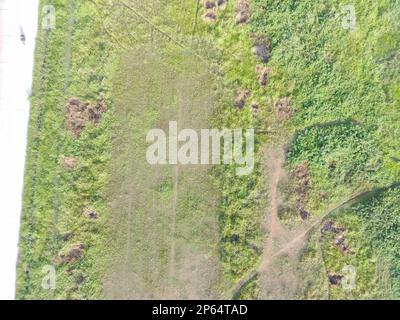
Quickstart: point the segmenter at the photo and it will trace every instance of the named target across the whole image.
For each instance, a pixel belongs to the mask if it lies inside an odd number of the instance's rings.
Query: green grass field
[[[352,1],[356,15],[356,30],[346,30],[341,9],[345,1],[251,0],[251,21],[241,24],[235,23],[236,1],[232,0],[215,10],[216,20],[209,24],[202,20],[205,10],[201,1],[77,0],[42,0],[40,5],[54,4],[58,22],[54,30],[38,32],[31,105],[17,284],[17,299],[53,299],[212,298],[255,299],[259,298],[342,299],[399,298],[399,206],[400,154],[399,25],[400,4],[398,0]],[[255,128],[255,170],[248,176],[235,176],[235,165],[214,166],[150,165],[145,160],[147,131],[153,128],[167,129],[170,120],[177,120],[180,128]],[[87,124],[79,137],[73,135],[67,125],[65,111],[67,100],[74,97],[91,104],[103,101],[107,107],[98,124]],[[328,274],[343,276],[344,266],[354,266],[356,287],[350,290],[329,282]],[[335,243],[340,233],[319,231],[328,218],[344,229],[343,234],[348,250],[343,254]],[[45,266],[55,266],[58,284],[55,290],[42,289]],[[260,62],[252,47],[259,41],[268,43],[269,59]],[[243,109],[234,108],[235,94],[238,89],[251,91]],[[284,161],[271,166],[272,158],[264,151],[272,148],[284,150]],[[260,87],[257,71],[261,66],[268,68],[268,84]],[[288,97],[290,112],[283,116],[277,110],[277,102]],[[62,262],[76,244],[83,244],[79,257]],[[282,166],[282,173],[274,186],[272,168]],[[85,214],[88,210],[98,213],[98,219],[92,219]],[[75,159],[73,169],[65,165],[67,157]],[[310,215],[304,220],[300,217],[299,207]],[[260,106],[256,114],[250,106],[254,101]],[[302,167],[307,169],[301,178],[295,171]],[[273,220],[274,202],[277,207],[277,222]]]

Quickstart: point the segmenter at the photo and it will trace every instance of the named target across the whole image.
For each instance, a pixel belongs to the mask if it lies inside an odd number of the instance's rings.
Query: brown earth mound
[[[258,75],[259,76],[258,81],[261,87],[266,87],[268,84],[268,77],[271,72],[271,69],[267,67],[261,65],[257,65],[256,67],[256,71]]]
[[[76,158],[72,157],[64,157],[62,160],[62,164],[65,169],[69,171],[71,171],[75,169],[77,165],[78,162]]]
[[[227,2],[227,0],[216,0],[217,6],[220,7],[226,4]]]
[[[310,169],[308,163],[301,163],[295,167],[292,173],[292,177],[294,178],[296,186],[295,188],[296,196],[296,207],[298,208],[301,219],[304,220],[309,219],[310,213],[304,208],[306,204],[309,191],[311,187]]]
[[[275,108],[277,113],[277,116],[279,121],[283,121],[287,120],[292,116],[293,112],[291,106],[290,98],[286,97],[284,97],[276,102],[275,104]]]
[[[252,113],[257,114],[259,112],[260,108],[260,106],[258,102],[256,101],[252,101],[251,105],[250,106]]]
[[[345,230],[345,228],[340,226],[335,226],[335,222],[331,220],[327,220],[324,224],[322,228],[321,229],[321,233],[330,232],[337,233],[343,233]]]
[[[215,1],[211,0],[206,0],[202,3],[204,4],[204,8],[207,9],[211,9],[215,7],[216,5]]]
[[[245,24],[249,22],[251,17],[251,11],[250,4],[249,0],[237,0],[235,12],[236,12],[235,18],[235,22],[238,24]]]
[[[206,23],[215,23],[217,19],[217,16],[213,11],[210,11],[206,12],[203,16],[203,21]]]
[[[234,103],[235,107],[242,109],[244,106],[246,102],[250,95],[250,91],[248,90],[238,90],[237,93]]]
[[[345,238],[343,234],[341,234],[335,241],[335,245],[338,246],[339,249],[342,254],[349,253],[350,253],[349,247],[345,242]]]
[[[270,40],[266,37],[265,36],[253,35],[252,40],[252,46],[253,44],[252,50],[255,55],[256,55],[260,62],[264,63],[268,63],[268,62],[270,58],[270,50],[271,52],[270,44]]]
[[[102,102],[95,104],[86,103],[82,103],[78,98],[72,98],[68,100],[65,108],[66,116],[66,120],[67,126],[72,133],[76,138],[79,138],[81,133],[86,126],[87,122],[91,122],[94,124],[98,124],[101,120],[101,116],[107,109],[104,103]]]
[[[345,242],[345,238],[344,233],[346,230],[346,228],[341,226],[335,226],[335,222],[331,220],[327,220],[324,224],[321,229],[321,233],[323,234],[324,233],[331,232],[338,235],[335,240],[334,243],[339,249],[342,254],[352,253],[349,247]]]
[[[67,264],[69,263],[78,261],[82,256],[84,249],[84,245],[81,243],[77,243],[79,244],[74,244],[70,246],[68,250],[65,252],[60,253],[58,257],[59,263],[63,264]]]
[[[95,211],[89,208],[86,208],[83,213],[87,218],[96,220],[97,218],[98,220],[99,216],[98,212]]]
[[[333,274],[328,272],[328,278],[331,285],[336,285],[340,284],[341,281],[343,277],[342,275]]]

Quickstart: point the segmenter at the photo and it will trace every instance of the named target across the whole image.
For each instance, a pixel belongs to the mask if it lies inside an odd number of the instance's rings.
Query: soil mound
[[[249,0],[238,0],[236,4],[236,8],[235,11],[236,13],[235,18],[235,22],[238,24],[245,24],[249,23],[251,16],[251,11],[250,4]]]
[[[76,138],[79,138],[83,130],[88,122],[92,122],[94,124],[98,124],[101,120],[102,113],[106,112],[107,108],[103,102],[96,103],[98,104],[82,103],[78,98],[72,98],[68,100],[65,109],[67,126],[72,133]]]
[[[65,252],[60,253],[58,259],[61,264],[67,264],[69,263],[78,261],[82,256],[84,249],[84,245],[81,243],[77,243],[79,244],[74,244],[70,246],[68,250]]]
[[[290,98],[286,97],[284,97],[276,102],[275,104],[275,108],[277,113],[277,116],[279,121],[283,121],[287,120],[292,116],[293,112],[291,105]]]
[[[248,90],[238,90],[237,93],[234,103],[235,107],[242,109],[244,106],[246,102],[250,95],[250,91]]]

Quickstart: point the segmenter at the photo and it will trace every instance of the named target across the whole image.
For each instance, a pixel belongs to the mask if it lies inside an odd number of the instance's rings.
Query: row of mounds
[[[259,36],[252,36],[252,50],[253,52],[261,63],[268,63],[270,56],[270,42],[267,37]],[[225,9],[228,0],[203,0],[203,5],[205,12],[202,19],[207,23],[213,23],[217,21],[218,10]],[[236,24],[246,24],[250,22],[251,16],[251,8],[249,0],[236,0],[235,13],[235,20]],[[234,106],[239,109],[243,109],[248,99],[251,95],[250,90],[241,88],[237,90],[234,100]],[[268,84],[268,76],[271,72],[271,69],[262,65],[257,65],[256,72],[258,75],[258,80],[260,87],[265,88]],[[260,110],[260,104],[256,101],[252,101],[250,105],[250,109],[253,114],[258,114]]]
[[[74,244],[62,250],[59,254],[58,259],[58,263],[63,264],[69,263],[71,262],[75,262],[81,258],[81,255],[84,249],[84,245],[81,243],[77,244]],[[100,218],[99,213],[91,208],[85,208],[83,211],[83,216],[90,220],[96,220]],[[65,233],[61,237],[61,239],[66,242],[71,240],[74,236],[74,232],[70,231]]]
[[[82,102],[77,98],[70,98],[65,105],[65,111],[66,125],[67,127],[75,138],[79,138],[82,132],[88,123],[91,123],[95,125],[99,124],[102,118],[102,114],[107,111],[106,105],[102,102],[94,104],[86,102]],[[67,243],[61,251],[60,251],[55,259],[55,263],[59,265],[63,265],[67,266],[67,274],[73,278],[77,286],[81,285],[86,281],[86,277],[76,268],[76,265],[83,257],[86,247],[84,243],[80,242],[71,243],[75,233],[71,231],[61,235],[61,240]],[[61,156],[59,162],[62,167],[67,171],[74,171],[78,166],[79,162],[77,158],[70,156]],[[84,208],[82,215],[88,220],[96,220],[100,217],[97,211],[90,208]]]
[[[227,4],[228,0],[203,0],[203,4],[205,11],[203,17],[203,21],[208,24],[215,23],[218,18],[218,11],[225,9]],[[236,24],[249,24],[251,17],[251,8],[249,0],[237,0],[235,8],[235,20]]]
[[[252,46],[252,52],[256,57],[260,64],[256,65],[256,73],[258,77],[259,86],[264,89],[268,86],[269,77],[272,72],[271,68],[264,65],[269,62],[271,54],[271,42],[265,35],[253,34],[251,38]],[[206,11],[202,19],[208,23],[216,21],[218,8],[219,9],[226,6],[227,0],[204,0],[203,4]],[[249,0],[236,0],[235,17],[236,24],[245,24],[249,22],[251,18],[251,8]],[[284,97],[275,102],[274,105],[278,121],[283,122],[287,120],[292,116],[293,112],[290,101],[290,98]],[[251,95],[250,89],[238,88],[234,100],[234,106],[239,109],[243,109],[248,99]],[[253,114],[258,114],[260,110],[260,104],[256,101],[252,101],[250,105],[250,109]],[[306,212],[302,209],[302,217],[307,216]]]
[[[342,226],[336,226],[334,221],[330,220],[326,220],[324,224],[321,229],[321,234],[328,233],[332,233],[336,235],[336,237],[334,241],[334,245],[338,247],[338,248],[342,254],[347,254],[352,253],[345,241],[345,236],[344,234],[346,230],[346,228]]]
[[[260,63],[256,67],[256,73],[258,76],[258,82],[261,88],[265,89],[268,85],[269,81],[269,77],[272,73],[272,68],[266,66],[270,59],[271,55],[271,43],[267,36],[261,35],[252,35],[252,51]],[[282,123],[290,119],[293,114],[293,109],[291,105],[291,101],[289,97],[284,97],[277,100],[274,104],[274,108],[277,116],[277,120]]]
[[[243,109],[248,99],[251,95],[251,94],[250,90],[242,89],[238,89],[236,93],[236,96],[234,100],[234,106],[239,109]],[[250,109],[253,114],[257,114],[260,110],[260,106],[258,102],[256,101],[252,101],[250,105]]]
[[[83,257],[86,247],[84,243],[80,242],[76,242],[71,244],[67,244],[58,254],[54,262],[58,265],[62,265],[67,266],[66,272],[68,276],[72,277],[75,283],[78,287],[83,284],[86,280],[86,276],[80,272],[76,265]],[[89,220],[96,220],[100,218],[99,213],[94,210],[90,208],[85,208],[83,212],[84,217]],[[70,231],[61,235],[60,239],[65,242],[69,242],[73,239],[74,235],[74,231]]]
[[[203,16],[203,21],[208,24],[211,24],[216,22],[218,17],[218,11],[225,9],[227,2],[227,0],[204,0],[203,3],[203,7],[204,5],[205,12]]]
[[[342,226],[338,225],[332,220],[328,219],[323,224],[320,230],[321,234],[326,234],[330,233],[335,235],[335,239],[333,243],[340,250],[341,254],[345,254],[352,253],[348,246],[345,242],[345,238],[344,234],[346,230],[346,228]],[[339,274],[335,274],[327,270],[327,274],[330,285],[339,285],[341,282],[344,276]]]
[[[269,80],[269,76],[272,72],[272,69],[266,66],[270,58],[270,52],[271,50],[270,41],[267,36],[261,35],[257,35],[253,34],[251,37],[252,47],[252,52],[256,57],[260,64],[256,65],[255,71],[258,77],[258,81],[260,88],[265,89],[268,85]],[[235,19],[237,24],[241,24],[248,23],[251,17],[251,11],[250,2],[247,0],[238,0],[236,3],[236,15]],[[249,90],[240,89],[237,94],[234,103],[237,108],[243,108],[244,104],[240,103],[237,103],[237,101],[243,101],[243,91],[247,91]],[[257,101],[253,101],[250,105],[250,109],[253,114],[258,114],[260,110],[260,106]],[[247,95],[246,99],[249,97]]]
[[[296,165],[292,172],[291,176],[294,181],[295,185],[296,203],[296,210],[298,211],[299,215],[302,220],[306,220],[310,217],[310,213],[305,208],[308,198],[309,192],[311,188],[311,175],[309,166],[307,162]]]
[[[274,106],[278,121],[282,122],[287,121],[291,117],[293,113],[293,108],[292,110],[290,98],[285,97],[280,99],[274,103]],[[244,89],[237,89],[234,101],[234,106],[239,109],[243,109],[248,99],[251,95],[250,90]],[[260,104],[256,101],[252,101],[250,105],[251,111],[256,114],[260,109]]]
[[[78,287],[86,281],[86,277],[75,267],[74,263],[78,262],[82,259],[84,252],[86,246],[82,243],[75,243],[68,246],[61,251],[56,259],[56,263],[62,265],[66,265],[67,267],[66,274],[71,277],[73,277],[76,286]]]
[[[89,121],[90,122],[96,125],[100,123],[102,117],[102,113],[106,112],[107,108],[104,102],[100,102],[96,104],[91,104],[87,102],[82,102],[76,98],[72,98],[67,101],[65,108],[66,124],[68,128],[71,132],[75,138],[79,138],[83,130]]]

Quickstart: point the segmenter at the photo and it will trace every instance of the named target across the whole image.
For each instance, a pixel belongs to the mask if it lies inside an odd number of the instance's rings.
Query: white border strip
[[[0,261],[0,299],[14,299],[15,295],[16,265],[18,250],[20,216],[22,204],[22,196],[29,109],[28,93],[31,87],[38,12],[38,0],[0,0],[0,151]],[[20,40],[20,25],[26,36],[26,42],[24,46]]]

